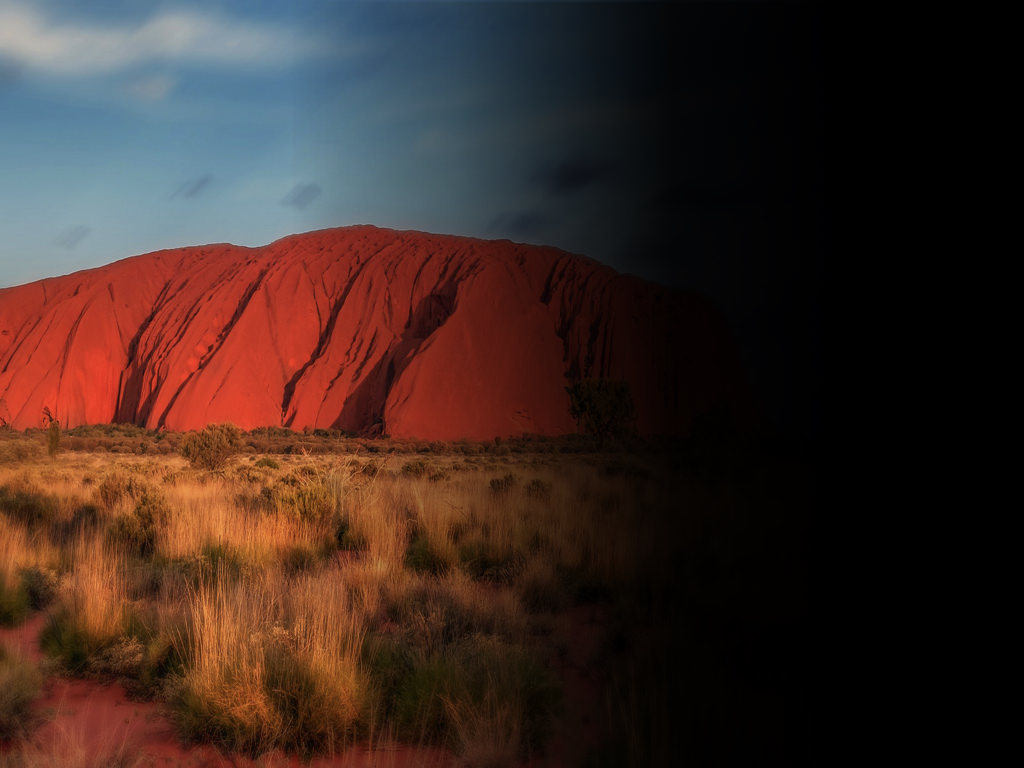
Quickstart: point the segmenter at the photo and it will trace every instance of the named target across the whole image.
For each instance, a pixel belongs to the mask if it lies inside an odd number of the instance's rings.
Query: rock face
[[[695,415],[737,402],[740,381],[732,345],[716,312],[704,300],[621,274],[590,260],[550,248],[359,226],[293,235],[261,248],[215,245],[168,250],[127,259],[96,269],[0,290],[0,420],[16,428],[39,426],[46,408],[66,426],[115,422],[176,430],[197,429],[211,422],[230,421],[246,429],[261,426],[337,428],[362,434],[444,440],[574,432],[565,385],[579,378],[614,378],[628,382],[637,408],[637,425],[642,433],[686,433]]]

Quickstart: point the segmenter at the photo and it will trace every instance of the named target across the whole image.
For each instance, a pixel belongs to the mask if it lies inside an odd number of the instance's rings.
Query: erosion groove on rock
[[[582,377],[626,380],[636,401],[637,427],[643,433],[686,433],[697,414],[738,404],[742,388],[734,349],[721,318],[704,299],[622,274],[588,259],[547,247],[357,226],[294,235],[257,249],[223,244],[167,250],[122,260],[104,267],[0,290],[0,420],[18,429],[38,425],[46,407],[66,426],[113,422],[177,430],[197,429],[210,422],[231,421],[244,428],[273,425],[342,429],[361,434],[443,440],[573,432],[565,385]]]

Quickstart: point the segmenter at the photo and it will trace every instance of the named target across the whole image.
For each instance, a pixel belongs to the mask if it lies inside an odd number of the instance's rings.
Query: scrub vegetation
[[[703,541],[736,507],[721,467],[679,451],[597,450],[583,439],[437,444],[359,441],[341,434],[308,435],[220,430],[208,440],[120,428],[67,431],[62,453],[51,461],[39,433],[0,432],[0,624],[14,626],[41,610],[47,617],[39,639],[48,672],[122,682],[133,696],[163,702],[183,737],[254,757],[276,749],[303,756],[336,754],[354,745],[398,743],[445,748],[465,766],[507,766],[532,764],[669,764],[689,730],[677,719],[681,702],[715,724],[715,703],[698,699],[718,687],[717,670],[679,656],[705,653],[710,637],[679,629],[682,610],[717,611],[718,585],[709,593],[701,581],[721,563]],[[0,657],[6,739],[21,734],[40,679],[34,668],[8,654]],[[135,450],[119,454],[75,441],[127,439]],[[237,453],[196,461],[203,447],[227,445]],[[288,450],[262,451],[263,441],[285,443]],[[332,450],[293,449],[319,440]]]

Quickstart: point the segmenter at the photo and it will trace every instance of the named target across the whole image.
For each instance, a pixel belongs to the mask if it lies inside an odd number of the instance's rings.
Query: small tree
[[[47,436],[48,446],[48,452],[51,460],[54,460],[60,449],[61,437],[61,431],[60,422],[56,419],[51,419],[49,423]]]
[[[627,384],[623,381],[602,379],[586,379],[566,388],[570,398],[570,413],[581,430],[598,438],[602,441],[612,438],[621,438],[635,432],[635,411],[632,397]]]
[[[182,442],[181,455],[196,467],[213,470],[222,467],[231,456],[238,452],[241,446],[241,431],[233,423],[207,425],[202,431],[189,433]]]

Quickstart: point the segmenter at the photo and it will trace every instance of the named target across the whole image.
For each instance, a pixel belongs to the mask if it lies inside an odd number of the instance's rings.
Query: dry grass
[[[72,453],[52,462],[28,460],[0,468],[0,592],[24,588],[26,568],[59,572],[59,587],[42,640],[44,649],[75,673],[122,677],[136,693],[169,703],[183,734],[257,756],[276,747],[308,755],[337,752],[357,742],[402,741],[448,747],[468,766],[512,766],[541,753],[552,729],[559,697],[550,667],[565,654],[566,637],[551,637],[552,615],[636,581],[645,566],[637,551],[665,551],[643,519],[651,502],[634,476],[604,473],[603,464],[547,457],[434,456],[368,460],[365,456],[283,456],[271,461],[237,458],[223,471],[197,472],[175,457],[117,457]],[[46,754],[25,748],[3,765],[50,765],[58,754],[69,764],[86,765],[70,743]]]
[[[257,754],[279,746],[308,752],[337,747],[352,739],[367,691],[358,660],[365,631],[354,611],[349,610],[347,594],[336,573],[285,580],[278,571],[269,571],[252,581],[237,583],[222,577],[191,595],[189,629],[185,636],[178,638],[179,651],[187,666],[174,697],[183,727],[189,735],[209,738],[231,748]]]
[[[445,698],[445,708],[454,727],[459,743],[460,763],[468,768],[510,768],[519,762],[521,744],[522,702],[515,699],[501,698],[492,694],[485,696],[482,704],[468,701]]]
[[[86,734],[72,730],[58,730],[50,742],[42,745],[29,743],[23,744],[18,750],[0,755],[0,768],[138,768],[151,765],[137,749],[126,743],[102,743],[96,746],[95,739]]]
[[[92,637],[102,640],[111,639],[119,635],[127,599],[127,576],[129,572],[127,558],[100,538],[83,538],[76,540],[71,553],[71,562],[67,577],[62,585],[61,603],[75,619],[77,625]]]
[[[22,734],[27,728],[31,719],[30,705],[33,699],[38,695],[40,686],[40,676],[36,667],[10,651],[0,642],[0,740],[10,739]]]

